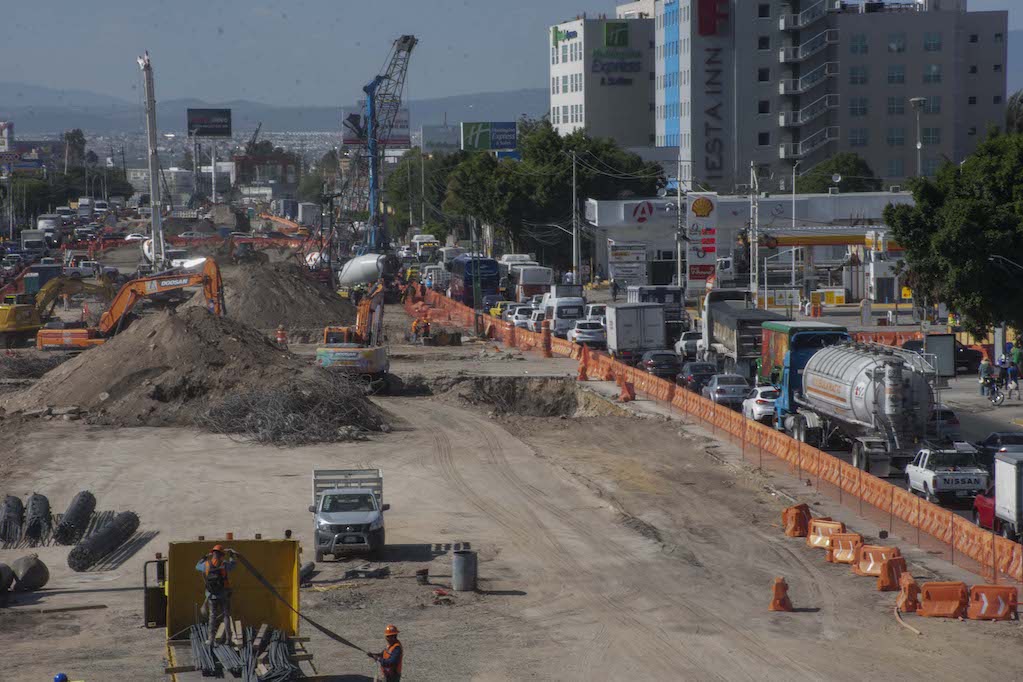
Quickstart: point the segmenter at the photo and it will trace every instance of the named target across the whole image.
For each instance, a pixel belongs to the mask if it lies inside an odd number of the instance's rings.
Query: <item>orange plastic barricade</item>
[[[626,381],[623,375],[619,374],[617,383],[620,388],[619,402],[629,402],[635,400],[635,391],[633,386],[630,382]]]
[[[869,545],[860,545],[857,549],[852,568],[853,572],[857,575],[869,577],[877,577],[881,575],[881,565],[884,560],[902,555],[898,547],[889,547]]]
[[[787,508],[783,511],[782,520],[785,535],[789,537],[806,537],[808,531],[809,523],[812,517],[810,510],[807,504],[799,504]]]
[[[583,382],[588,381],[588,372],[587,374],[589,359],[589,350],[587,346],[583,346],[583,347],[579,361],[577,380]]]
[[[832,563],[853,564],[855,560],[857,550],[863,543],[863,539],[861,535],[857,533],[848,532],[844,533],[835,533],[830,536],[830,541],[827,553],[826,560]]]
[[[920,588],[911,574],[907,571],[901,575],[899,580],[900,592],[897,598],[896,604],[898,609],[902,612],[907,613],[913,613],[917,612],[920,606],[919,598]]]
[[[1016,587],[1009,585],[975,585],[970,590],[970,600],[967,612],[967,618],[974,620],[1010,620],[1017,614],[1018,596],[1018,591]]]
[[[833,521],[827,518],[813,519],[809,522],[807,540],[807,546],[827,549],[830,545],[830,537],[835,533],[846,533],[845,523]]]
[[[900,582],[902,575],[908,571],[905,558],[901,556],[894,556],[883,560],[877,582],[877,591],[898,591],[900,588]]]
[[[926,582],[921,587],[921,600],[918,612],[920,616],[931,617],[958,618],[966,616],[968,598],[967,585],[963,582]]]
[[[772,599],[768,609],[771,611],[781,611],[790,612],[794,609],[788,596],[788,587],[783,577],[775,577],[772,587]]]

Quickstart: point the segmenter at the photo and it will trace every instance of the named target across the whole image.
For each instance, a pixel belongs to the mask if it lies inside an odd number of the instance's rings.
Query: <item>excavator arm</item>
[[[113,287],[104,279],[101,284],[86,283],[81,280],[64,277],[58,277],[51,280],[44,285],[36,296],[35,303],[36,311],[42,321],[50,316],[53,307],[60,296],[65,294],[74,295],[82,293],[86,293],[103,296],[107,300],[112,299],[114,294]]]
[[[166,275],[136,279],[125,284],[116,295],[109,308],[101,316],[98,329],[101,335],[108,336],[118,330],[125,317],[139,301],[157,294],[178,290],[193,286],[202,286],[209,311],[219,316],[225,313],[222,278],[219,268],[214,260],[208,258],[202,273],[189,273]]]

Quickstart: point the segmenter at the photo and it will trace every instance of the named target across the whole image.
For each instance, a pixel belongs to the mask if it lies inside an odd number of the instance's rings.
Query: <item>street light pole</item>
[[[676,245],[677,285],[684,288],[686,286],[684,278],[683,265],[683,248],[685,236],[683,222],[683,212],[687,212],[687,207],[684,206],[682,198],[682,162],[681,147],[680,145],[678,158],[677,181],[677,220]]]
[[[572,151],[573,168],[572,185],[572,228],[573,236],[572,257],[574,274],[573,279],[573,284],[578,284],[582,283],[580,268],[580,242],[577,209],[577,187],[576,164],[576,152]]]
[[[916,127],[917,173],[917,177],[922,177],[922,150],[921,127],[921,113],[923,104],[926,102],[926,98],[920,97],[912,97],[910,102],[916,113]]]

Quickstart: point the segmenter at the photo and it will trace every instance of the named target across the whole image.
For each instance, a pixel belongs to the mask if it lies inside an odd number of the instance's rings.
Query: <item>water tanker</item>
[[[933,384],[936,374],[932,366],[918,354],[891,347],[844,343],[809,352],[788,351],[781,377],[781,395],[776,402],[777,425],[798,440],[825,447],[838,438],[851,444],[853,465],[880,476],[888,476],[892,467],[903,468],[912,458],[926,434],[927,421],[934,403]]]

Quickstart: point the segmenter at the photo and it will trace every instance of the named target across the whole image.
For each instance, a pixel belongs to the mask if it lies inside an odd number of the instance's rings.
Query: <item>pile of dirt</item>
[[[268,264],[234,265],[221,267],[224,284],[227,316],[259,330],[270,332],[283,323],[291,338],[307,337],[314,341],[326,325],[354,325],[356,311],[352,304],[338,297],[336,292],[312,279],[295,263],[272,263]],[[205,307],[205,300],[201,291],[185,305]]]
[[[486,410],[493,416],[564,417],[583,417],[620,414],[620,408],[579,387],[574,379],[497,376],[442,378],[433,382],[433,393],[452,398],[463,404]]]
[[[50,371],[33,386],[8,397],[0,404],[8,413],[58,406],[76,406],[89,411],[89,420],[118,425],[136,425],[193,424],[206,408],[242,391],[300,385],[320,370],[273,345],[263,333],[228,318],[217,317],[200,308],[188,308],[176,312],[162,312],[146,316],[106,343],[88,351]]]

